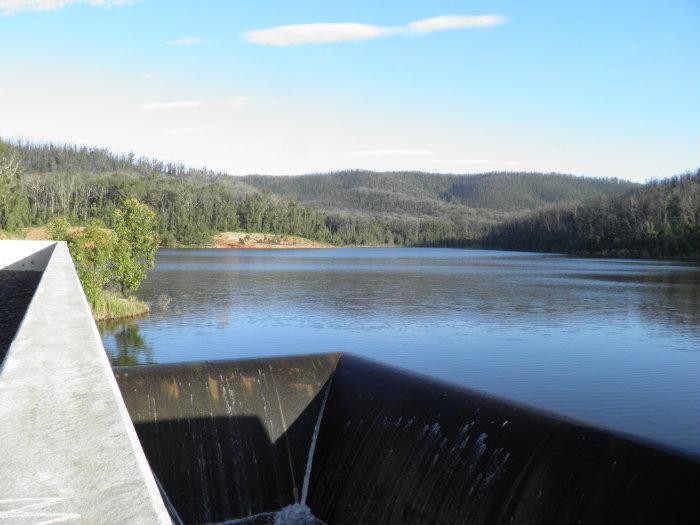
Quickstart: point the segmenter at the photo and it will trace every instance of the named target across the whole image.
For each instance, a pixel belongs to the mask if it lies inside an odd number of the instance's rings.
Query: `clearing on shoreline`
[[[213,247],[218,248],[241,249],[302,249],[325,248],[333,248],[334,246],[330,244],[290,235],[257,233],[237,232],[223,232],[216,235],[213,243]]]

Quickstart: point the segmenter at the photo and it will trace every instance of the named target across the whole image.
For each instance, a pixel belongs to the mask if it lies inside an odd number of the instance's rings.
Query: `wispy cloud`
[[[206,105],[204,102],[195,100],[190,100],[188,101],[157,102],[151,102],[143,104],[139,107],[144,110],[153,111],[177,109],[192,108],[202,107]]]
[[[440,31],[470,28],[481,28],[494,26],[503,24],[508,21],[505,17],[498,15],[465,16],[461,15],[444,15],[420,20],[410,23],[405,26],[398,28],[406,32],[420,34],[425,34]]]
[[[143,78],[150,80],[152,80],[156,78],[156,75],[152,73],[148,72],[143,72],[139,75]]]
[[[194,127],[189,127],[168,129],[164,131],[164,134],[170,136],[176,136],[203,133],[220,130],[221,128],[217,126],[192,126]]]
[[[168,45],[177,46],[186,46],[199,45],[208,42],[203,38],[195,36],[186,36],[167,42]]]
[[[483,28],[502,24],[508,22],[505,17],[498,15],[467,16],[461,15],[444,15],[415,21],[405,25],[385,27],[358,23],[316,23],[278,26],[265,29],[250,31],[243,34],[243,38],[248,42],[256,44],[280,47],[292,46],[306,44],[318,44],[348,41],[356,41],[373,39],[385,36],[400,34],[411,35],[421,35],[439,31],[472,28]]]
[[[211,107],[217,107],[240,108],[250,105],[255,99],[251,97],[240,96],[226,99],[220,102],[207,102],[199,100],[172,101],[160,102],[148,102],[139,106],[140,110],[153,111],[170,110],[196,108]]]
[[[472,158],[459,158],[455,159],[443,159],[435,161],[442,164],[457,165],[476,165],[491,164],[494,162],[486,159]]]
[[[415,149],[378,149],[376,150],[358,150],[350,152],[349,155],[354,156],[366,157],[387,156],[428,156],[436,154],[435,150]]]
[[[135,3],[137,0],[0,0],[0,12],[4,15],[11,15],[23,11],[50,11],[60,9],[72,4],[84,4],[103,7],[107,8]]]

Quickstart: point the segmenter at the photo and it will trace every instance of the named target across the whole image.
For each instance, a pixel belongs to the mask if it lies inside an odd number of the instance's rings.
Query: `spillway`
[[[330,354],[296,357],[115,368],[116,378],[149,463],[165,494],[175,520],[184,523],[274,523],[274,512],[303,502],[320,521],[332,524],[380,523],[384,524],[685,523],[700,523],[700,464],[698,458],[510,403],[469,390],[370,362],[351,355]]]

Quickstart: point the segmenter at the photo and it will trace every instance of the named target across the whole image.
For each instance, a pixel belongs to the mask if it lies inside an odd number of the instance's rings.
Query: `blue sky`
[[[218,1],[0,0],[0,49],[4,50],[0,81],[0,137],[96,145],[239,174],[256,173],[287,174],[354,168],[390,170],[405,169],[462,173],[501,170],[556,171],[595,176],[616,176],[640,181],[700,168],[700,4],[697,0],[548,2],[530,1],[352,1]]]

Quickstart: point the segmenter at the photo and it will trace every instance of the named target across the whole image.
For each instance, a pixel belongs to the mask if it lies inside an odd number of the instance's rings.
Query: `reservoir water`
[[[345,248],[301,251],[159,250],[156,263],[137,295],[151,305],[151,314],[143,318],[99,324],[104,344],[114,364],[167,363],[342,351],[349,352],[569,417],[700,454],[700,266],[692,263],[576,258],[557,255],[488,251],[418,248]]]

